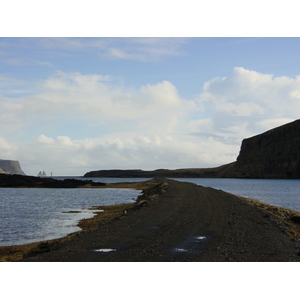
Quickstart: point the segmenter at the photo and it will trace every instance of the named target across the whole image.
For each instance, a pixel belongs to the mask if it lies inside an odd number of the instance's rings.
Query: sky
[[[26,175],[34,175],[43,170],[49,175],[66,176],[84,175],[88,171],[106,169],[144,169],[142,170],[216,167],[236,160],[242,140],[299,118],[300,108],[300,37],[261,36],[257,34],[243,37],[212,33],[195,35],[192,29],[188,35],[173,34],[161,36],[144,31],[116,35],[114,30],[111,35],[97,34],[78,37],[72,30],[69,35],[59,31],[41,31],[36,35],[22,32],[18,27],[10,33],[3,32],[0,39],[0,159],[18,160]]]

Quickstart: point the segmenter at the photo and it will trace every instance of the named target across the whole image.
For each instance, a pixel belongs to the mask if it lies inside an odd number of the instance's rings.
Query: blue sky
[[[18,159],[26,174],[35,175],[41,170],[58,175],[81,175],[91,170],[119,168],[123,169],[136,168],[148,170],[163,168],[213,167],[234,161],[238,155],[242,139],[252,136],[299,118],[300,104],[300,38],[263,37],[259,34],[247,37],[225,37],[230,35],[199,35],[200,37],[179,37],[180,29],[174,37],[161,37],[156,31],[148,37],[129,37],[137,34],[113,35],[106,37],[63,37],[64,31],[55,31],[47,37],[37,37],[33,34],[18,34],[18,29],[0,38],[0,107],[1,111],[0,144],[0,159]],[[77,36],[74,31],[68,36]]]

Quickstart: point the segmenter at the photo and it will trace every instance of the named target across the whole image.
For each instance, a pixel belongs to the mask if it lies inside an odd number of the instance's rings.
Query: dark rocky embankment
[[[31,176],[15,175],[4,174],[0,174],[0,188],[13,187],[17,187],[40,188],[75,188],[82,187],[86,186],[93,187],[105,186],[105,183],[95,182],[88,180],[67,179],[61,180],[56,180],[52,178],[43,178]]]
[[[214,168],[190,168],[173,170],[161,169],[152,171],[134,170],[103,170],[87,172],[84,176],[87,177],[150,177],[189,178],[255,178],[300,179],[300,120],[295,121],[273,129],[253,137],[242,140],[241,149],[236,161],[231,163]]]

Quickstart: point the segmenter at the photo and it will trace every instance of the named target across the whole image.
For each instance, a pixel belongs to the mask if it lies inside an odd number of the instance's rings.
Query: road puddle
[[[188,252],[188,250],[187,249],[179,248],[174,248],[175,253],[176,252],[180,252],[183,253],[184,252]]]
[[[93,251],[98,252],[104,252],[102,253],[112,252],[116,251],[116,249],[110,248],[104,248],[100,249],[96,249]]]
[[[206,236],[198,235],[200,236],[195,236],[189,237],[185,240],[179,245],[178,246],[173,248],[172,251],[179,254],[180,253],[184,254],[185,253],[194,254],[198,254],[204,252],[204,247],[207,241],[207,237]]]

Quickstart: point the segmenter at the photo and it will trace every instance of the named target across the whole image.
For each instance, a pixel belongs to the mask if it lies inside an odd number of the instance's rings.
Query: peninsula
[[[173,180],[153,180],[148,182],[149,188],[145,189],[143,195],[139,197],[135,204],[127,204],[108,207],[103,206],[98,208],[105,211],[98,213],[95,218],[84,220],[78,224],[84,229],[61,240],[44,242],[34,245],[23,257],[23,261],[52,262],[62,261],[73,262],[141,262],[210,261],[214,262],[237,261],[278,261],[300,262],[300,213],[288,209],[280,208],[265,204],[255,200],[247,199],[218,190],[203,187],[190,183],[181,182]],[[0,247],[0,254],[9,251],[21,251],[16,247]]]

